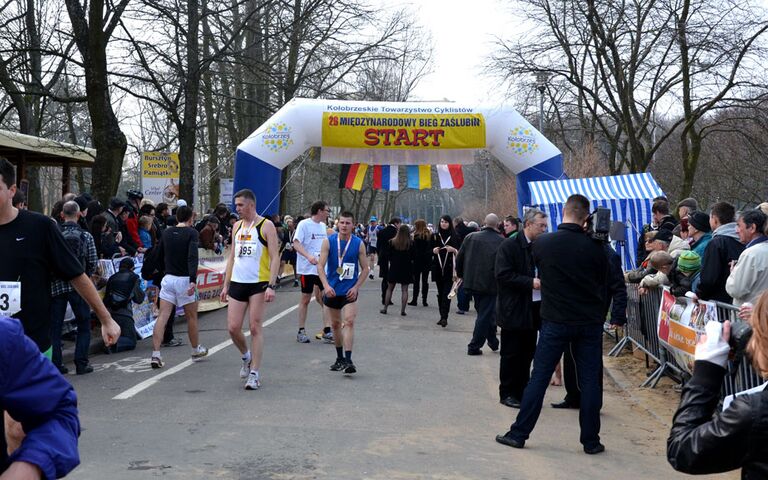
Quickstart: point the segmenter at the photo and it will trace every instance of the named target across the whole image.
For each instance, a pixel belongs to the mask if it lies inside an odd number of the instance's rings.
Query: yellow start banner
[[[481,113],[451,114],[397,114],[323,112],[322,147],[351,148],[416,149],[428,150],[449,149],[477,149],[486,147],[485,119]]]

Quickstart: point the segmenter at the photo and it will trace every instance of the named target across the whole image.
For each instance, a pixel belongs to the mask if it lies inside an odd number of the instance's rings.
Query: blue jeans
[[[62,366],[62,348],[61,339],[63,324],[67,302],[71,305],[75,318],[75,323],[77,330],[74,361],[76,366],[85,367],[88,363],[88,353],[91,339],[90,316],[90,308],[75,290],[58,296],[52,297],[50,306],[52,357],[52,362],[57,366]]]
[[[496,303],[496,295],[472,293],[477,313],[472,339],[468,345],[468,349],[473,350],[480,349],[487,342],[490,347],[495,350],[499,345],[499,341],[496,336],[496,313],[495,309]]]
[[[464,291],[463,283],[457,290],[457,309],[465,312],[469,311],[470,305],[471,295]]]
[[[600,441],[600,412],[602,404],[601,374],[602,376],[602,324],[582,325],[573,325],[544,321],[542,325],[534,359],[534,366],[530,381],[524,391],[520,411],[515,422],[510,428],[511,436],[518,441],[525,441],[533,430],[540,414],[545,393],[553,373],[565,350],[570,342],[578,373],[578,384],[581,394],[579,421],[581,430],[580,441],[586,448],[594,448]]]

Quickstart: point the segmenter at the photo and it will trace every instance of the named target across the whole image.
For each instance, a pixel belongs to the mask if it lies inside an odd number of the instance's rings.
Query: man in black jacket
[[[610,325],[615,326],[622,326],[626,324],[627,292],[623,274],[621,257],[607,242],[604,247],[609,263],[609,273],[606,291],[605,315],[610,309],[611,313]],[[578,376],[572,347],[569,345],[563,357],[563,383],[566,391],[566,395],[563,401],[551,404],[553,408],[580,408],[581,394],[578,383]]]
[[[385,228],[378,232],[377,239],[378,260],[379,272],[379,276],[382,280],[381,286],[382,296],[382,305],[385,305],[385,297],[388,285],[387,274],[388,276],[389,256],[390,242],[396,235],[401,222],[400,218],[393,217]]]
[[[494,271],[496,252],[504,239],[497,230],[499,222],[498,215],[490,214],[485,217],[485,225],[481,231],[469,234],[463,241],[456,260],[456,268],[457,276],[462,279],[464,287],[467,293],[473,296],[477,313],[472,339],[468,345],[468,355],[482,355],[481,349],[486,342],[494,352],[499,348],[499,341],[496,337],[495,310],[497,289]]]
[[[534,360],[534,367],[531,379],[524,392],[520,411],[515,422],[507,433],[496,437],[497,442],[517,448],[522,448],[534,428],[542,407],[543,399],[552,374],[566,347],[570,342],[580,376],[578,380],[582,395],[580,412],[581,442],[586,453],[593,454],[605,451],[599,437],[602,396],[600,377],[602,357],[602,328],[605,312],[605,293],[608,270],[608,261],[602,243],[585,235],[584,226],[589,214],[590,202],[586,197],[576,194],[567,199],[563,212],[563,222],[555,233],[542,235],[534,244],[533,252],[542,287],[542,302],[541,311],[542,325]]]
[[[665,200],[656,200],[652,206],[652,212],[654,224],[657,226],[657,230],[668,230],[671,232],[677,225],[677,220],[670,214],[669,203]]]
[[[530,379],[530,368],[536,348],[537,332],[540,326],[540,282],[536,275],[532,250],[533,242],[547,229],[547,215],[539,209],[533,208],[527,211],[524,217],[522,233],[504,240],[496,254],[495,273],[497,283],[496,324],[501,328],[500,341],[500,357],[499,384],[500,403],[508,407],[519,408],[524,389]]]
[[[735,212],[735,207],[727,202],[719,202],[712,206],[710,214],[710,225],[713,231],[712,239],[706,247],[703,255],[698,287],[695,292],[699,299],[706,300],[714,300],[730,304],[733,300],[726,290],[725,286],[731,270],[731,264],[739,258],[745,247],[740,241],[736,231]]]

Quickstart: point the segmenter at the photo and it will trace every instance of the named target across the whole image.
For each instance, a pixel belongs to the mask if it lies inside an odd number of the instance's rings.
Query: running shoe
[[[200,359],[208,355],[208,349],[201,344],[198,345],[198,346],[192,349],[192,351],[191,356],[193,360]]]
[[[330,366],[330,371],[342,371],[346,367],[346,363],[345,359],[341,358],[337,358],[334,364]]]
[[[151,359],[151,367],[154,369],[158,369],[163,367],[163,362],[162,357],[158,356],[152,356]]]
[[[243,364],[240,371],[240,379],[244,379],[248,377],[250,372],[250,359],[243,359]]]
[[[163,347],[175,347],[183,345],[184,343],[181,339],[173,337],[169,342],[160,344]]]
[[[259,389],[261,385],[260,380],[256,372],[250,372],[244,388],[247,390],[255,390]]]
[[[345,361],[345,369],[342,371],[346,374],[353,374],[357,371],[355,366],[350,360],[349,362]]]
[[[299,283],[298,280],[294,280],[293,285],[293,287],[299,287]]]
[[[331,332],[325,333],[319,332],[316,336],[316,338],[321,339],[325,342],[323,343],[329,344],[334,342],[334,337],[332,331]]]
[[[299,331],[297,335],[297,342],[300,343],[311,343],[310,338],[306,335],[305,331]]]

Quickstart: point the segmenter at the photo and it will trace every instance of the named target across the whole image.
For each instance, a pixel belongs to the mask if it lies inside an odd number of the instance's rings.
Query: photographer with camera
[[[579,373],[578,384],[581,394],[579,422],[581,429],[580,441],[586,454],[596,454],[605,450],[599,436],[602,401],[601,377],[602,373],[602,335],[605,316],[605,296],[609,263],[604,248],[610,225],[610,218],[598,213],[588,235],[584,230],[588,223],[590,203],[586,197],[577,194],[568,197],[563,210],[563,221],[554,233],[541,235],[533,245],[533,254],[541,283],[542,304],[540,313],[542,322],[531,378],[523,393],[520,411],[515,422],[507,433],[496,437],[497,442],[516,448],[523,448],[539,417],[545,393],[552,375],[566,347],[571,344],[577,369]]]
[[[768,377],[768,291],[762,293],[756,304],[749,322],[732,324],[728,321],[722,324],[710,320],[705,327],[707,335],[702,335],[696,347],[693,377],[683,388],[680,406],[674,417],[673,424],[667,443],[667,456],[670,463],[676,470],[692,474],[706,474],[724,472],[741,468],[743,479],[768,478],[768,392],[764,385],[761,391],[737,395],[724,411],[716,411],[729,353],[732,349],[738,357],[746,351],[756,371],[764,378]]]

